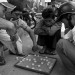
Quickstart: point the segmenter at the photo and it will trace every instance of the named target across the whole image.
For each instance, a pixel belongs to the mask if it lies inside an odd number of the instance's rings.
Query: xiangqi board
[[[28,55],[28,56],[22,59],[21,61],[17,62],[15,66],[19,68],[25,69],[26,70],[33,71],[39,73],[46,74],[50,74],[51,71],[56,61],[56,59],[54,58],[47,57],[36,55]]]

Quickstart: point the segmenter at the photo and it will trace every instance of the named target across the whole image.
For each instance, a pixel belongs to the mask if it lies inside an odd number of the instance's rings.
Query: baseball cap
[[[6,6],[7,10],[11,11],[12,10],[17,7],[7,2],[9,1],[6,0],[0,0],[0,4],[2,4],[5,8]]]

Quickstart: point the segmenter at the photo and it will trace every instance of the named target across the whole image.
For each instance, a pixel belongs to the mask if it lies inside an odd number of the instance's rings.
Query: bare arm
[[[36,37],[33,30],[27,25],[27,23],[24,21],[22,19],[20,23],[22,24],[19,26],[22,28],[26,31],[27,31],[31,39],[32,39],[34,47],[34,46],[38,44],[36,43]],[[22,23],[21,23],[22,22]]]
[[[29,27],[27,25],[27,28],[22,28],[29,33],[31,39],[32,39],[34,47],[36,45],[37,45],[36,41],[36,37],[33,30]]]

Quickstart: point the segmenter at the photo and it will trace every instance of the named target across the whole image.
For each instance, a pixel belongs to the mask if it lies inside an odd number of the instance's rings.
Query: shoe
[[[7,64],[6,63],[5,59],[4,58],[0,56],[0,66]]]
[[[44,47],[38,52],[41,54],[45,52],[46,48]]]
[[[16,54],[9,50],[9,54],[13,55],[17,55]]]
[[[46,54],[51,55],[55,55],[55,53],[48,51],[45,50],[44,53],[42,53],[38,52],[41,54]]]
[[[15,54],[18,56],[26,56],[23,54]]]
[[[23,54],[13,53],[13,52],[9,50],[9,54],[19,56],[26,56]]]

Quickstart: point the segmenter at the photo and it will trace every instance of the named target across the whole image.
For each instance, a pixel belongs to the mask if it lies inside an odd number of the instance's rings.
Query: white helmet
[[[17,7],[7,2],[9,1],[6,0],[0,0],[0,4],[1,4],[7,8],[13,10],[15,8]]]
[[[7,0],[0,0],[0,4],[2,2],[7,2]]]

